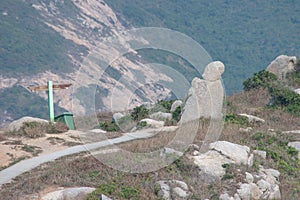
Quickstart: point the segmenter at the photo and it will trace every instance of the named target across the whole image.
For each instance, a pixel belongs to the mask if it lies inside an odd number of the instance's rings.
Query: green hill
[[[214,60],[221,60],[226,65],[226,71],[224,77],[224,81],[228,95],[242,89],[242,82],[255,72],[266,68],[268,64],[280,54],[294,55],[298,57],[300,54],[300,40],[300,20],[299,16],[300,8],[300,4],[292,0],[275,1],[221,0],[216,0],[206,1],[200,0],[180,1],[172,0],[168,1],[154,0],[150,1],[132,0],[110,0],[106,3],[114,9],[123,20],[128,22],[127,24],[136,27],[160,26],[169,28],[186,34],[200,43],[210,54]]]

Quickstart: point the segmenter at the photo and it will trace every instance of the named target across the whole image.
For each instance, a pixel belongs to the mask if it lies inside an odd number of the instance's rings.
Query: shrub
[[[142,119],[149,117],[149,110],[144,106],[146,105],[142,105],[134,108],[132,113],[131,114],[131,118],[135,121],[140,121]]]
[[[182,106],[178,106],[175,110],[175,111],[172,112],[172,119],[176,121],[177,122],[181,119],[182,111]]]
[[[225,118],[225,122],[228,123],[235,124],[239,125],[246,126],[249,124],[247,118],[243,116],[239,116],[235,114],[231,113],[227,114],[226,114]]]
[[[115,122],[111,121],[104,121],[100,123],[99,126],[101,129],[109,132],[115,132],[120,131],[120,128],[119,127]]]
[[[262,88],[266,88],[272,84],[272,82],[276,81],[277,79],[276,75],[267,71],[263,70],[259,72],[254,74],[253,77],[249,78],[245,81],[243,82],[244,90],[247,91],[254,89]]]

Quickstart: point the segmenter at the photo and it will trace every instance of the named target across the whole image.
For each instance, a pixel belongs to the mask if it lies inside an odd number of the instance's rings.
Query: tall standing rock
[[[208,146],[210,142],[216,141],[219,137],[221,133],[223,126],[223,111],[224,89],[222,84],[221,75],[224,73],[225,67],[223,63],[219,61],[215,61],[208,64],[205,69],[203,75],[202,73],[203,80],[199,78],[194,78],[192,82],[192,86],[189,91],[188,96],[183,111],[181,119],[179,123],[180,125],[189,124],[193,124],[193,126],[198,126],[196,129],[199,128],[199,120],[202,117],[210,120],[210,125],[205,137],[203,144],[200,151],[203,152],[208,150]]]

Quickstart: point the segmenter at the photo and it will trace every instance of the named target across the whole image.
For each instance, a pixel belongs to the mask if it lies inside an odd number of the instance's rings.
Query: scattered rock
[[[278,185],[276,185],[273,189],[273,190],[270,194],[269,199],[276,200],[282,199],[281,198],[281,193]]]
[[[247,163],[249,167],[252,167],[254,162],[254,156],[255,155],[251,154],[248,159]]]
[[[254,129],[252,127],[249,127],[245,128],[239,128],[240,133],[241,132],[248,133],[252,131]]]
[[[80,187],[78,188],[71,188],[63,189],[49,193],[47,194],[42,197],[42,200],[84,200],[88,194],[94,191],[95,189],[96,188],[86,187]]]
[[[123,117],[125,116],[123,114],[118,112],[119,113],[114,113],[112,119],[114,122],[119,122],[117,121]]]
[[[165,180],[163,181],[159,181],[156,183],[158,187],[158,196],[162,198],[163,199],[170,200],[174,199],[174,200],[179,198],[182,199],[188,199],[188,198],[190,194],[187,184],[185,182],[177,180],[168,180],[170,181]]]
[[[245,175],[246,173],[246,179],[247,183],[253,183],[254,179],[253,175],[250,173],[246,172]]]
[[[295,88],[294,92],[300,95],[300,88],[296,89]]]
[[[111,198],[107,197],[107,196],[102,194],[101,196],[101,200],[113,200]]]
[[[158,121],[163,121],[170,120],[172,119],[172,115],[171,113],[167,113],[159,111],[159,112],[154,113],[150,115],[150,118]]]
[[[225,141],[218,141],[210,144],[210,149],[215,150],[219,152],[223,155],[231,159],[237,164],[242,164],[247,165],[248,161],[248,154],[250,150],[250,148],[249,147],[236,144]]]
[[[266,181],[262,179],[258,181],[257,184],[259,188],[262,192],[270,191],[272,187],[271,188],[271,184]]]
[[[288,146],[293,147],[298,151],[298,159],[300,159],[300,142],[290,142],[289,141]]]
[[[247,118],[249,123],[255,123],[260,124],[261,123],[265,123],[265,120],[255,116],[246,114],[239,114],[239,116],[242,116]]]
[[[232,160],[222,155],[218,152],[214,151],[209,151],[205,153],[197,156],[193,156],[194,161],[195,165],[196,165],[201,169],[200,173],[202,173],[206,178],[208,182],[212,182],[220,179],[225,173],[225,168],[222,167],[223,164],[230,163],[234,163]]]
[[[237,190],[238,195],[239,195],[242,200],[256,200],[261,198],[259,197],[263,194],[262,193],[259,189],[257,185],[253,183],[248,184],[244,183],[245,184],[241,184],[240,189]]]
[[[172,154],[176,155],[180,157],[184,154],[183,153],[174,149],[170,148],[164,147],[161,152],[160,155],[163,156],[167,154]]]
[[[283,80],[286,78],[286,74],[295,70],[294,65],[296,63],[297,59],[295,56],[280,55],[273,61],[270,64],[267,68],[266,70],[276,75],[279,80]]]
[[[89,132],[98,133],[107,133],[107,131],[100,129],[93,129],[88,131],[91,131]]]
[[[35,122],[44,123],[48,123],[48,121],[44,119],[29,117],[23,117],[19,119],[14,121],[13,122],[9,124],[8,129],[10,132],[19,131],[20,131],[20,129],[23,125],[23,123],[28,122]]]
[[[227,193],[223,193],[225,194],[221,194],[219,198],[219,200],[234,200],[234,198],[229,196],[229,194]]]
[[[266,159],[266,151],[256,150],[254,150],[253,153],[254,154],[259,156],[264,159]]]
[[[174,101],[171,107],[170,112],[174,112],[175,111],[177,107],[181,106],[183,103],[181,100],[178,100]]]
[[[160,128],[164,126],[164,122],[162,121],[158,121],[151,119],[145,118],[147,119],[143,119],[139,122],[145,122],[147,123],[146,128]]]
[[[158,195],[160,197],[165,200],[169,200],[171,199],[170,188],[168,184],[167,185],[167,181],[158,181],[157,184],[159,188]]]

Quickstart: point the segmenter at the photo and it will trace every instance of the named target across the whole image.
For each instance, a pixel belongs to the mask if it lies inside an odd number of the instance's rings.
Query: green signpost
[[[48,81],[46,86],[32,86],[28,87],[29,90],[34,91],[48,91],[48,102],[49,114],[49,118],[50,122],[54,122],[54,107],[53,94],[53,90],[64,89],[66,89],[72,85],[73,84],[67,84],[53,85],[53,83],[52,81]]]

